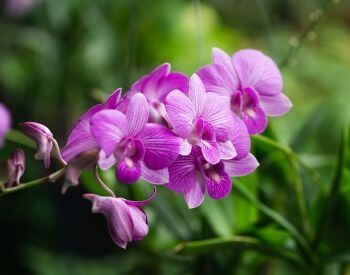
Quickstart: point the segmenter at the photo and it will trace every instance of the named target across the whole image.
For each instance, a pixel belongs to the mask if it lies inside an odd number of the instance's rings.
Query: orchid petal
[[[122,139],[125,134],[127,125],[126,118],[124,114],[116,110],[104,110],[99,112],[92,117],[90,122],[91,124],[91,131],[95,139],[98,144],[105,152],[108,158],[114,151],[118,142]]]
[[[124,158],[124,159],[120,161],[117,165],[116,170],[116,176],[119,181],[125,184],[130,184],[134,183],[140,178],[141,174],[141,165],[139,161],[134,161],[133,159],[129,158]]]
[[[250,149],[250,145],[251,143],[249,134],[246,126],[242,120],[238,117],[236,115],[232,114],[233,122],[232,126],[233,128],[232,136],[231,140],[234,147],[237,153],[237,154],[236,158],[240,158],[244,157],[249,153]]]
[[[220,152],[220,159],[227,160],[231,159],[237,156],[237,153],[235,148],[232,142],[233,141],[228,141],[224,142],[218,142],[217,145]]]
[[[210,171],[209,170],[206,178],[205,176],[205,184],[207,188],[209,196],[214,199],[221,199],[228,195],[231,192],[232,186],[230,179],[226,172],[225,172],[223,163],[221,161],[219,164],[214,166]]]
[[[277,66],[273,60],[259,51],[250,49],[246,49],[237,52],[233,55],[232,60],[234,68],[237,74],[240,81],[241,87],[246,87],[250,86],[255,88],[259,95],[273,95],[278,93],[282,91],[283,85],[282,77],[280,72]]]
[[[197,175],[196,179],[192,185],[192,187],[184,196],[184,198],[187,204],[190,209],[195,208],[201,205],[204,200],[205,196],[205,186],[203,181],[203,177],[199,175]]]
[[[205,160],[211,164],[217,164],[219,161],[220,163],[220,151],[216,142],[217,141],[208,141],[202,140],[202,141],[199,145],[201,149],[201,151]]]
[[[266,128],[268,123],[266,115],[261,107],[257,106],[258,107],[246,109],[242,114],[242,118],[247,128],[250,135],[253,135],[262,133]]]
[[[266,115],[271,116],[280,116],[288,112],[292,107],[293,106],[290,100],[285,94],[281,92],[272,96],[260,96],[260,104]]]
[[[156,170],[150,169],[147,165],[143,163],[141,167],[141,178],[146,181],[152,184],[159,185],[167,184],[169,181],[169,175],[168,168],[165,168]]]
[[[145,150],[144,161],[148,167],[155,170],[164,168],[168,166],[176,159],[179,154],[180,150],[181,140],[176,136],[168,129],[163,126],[157,124],[151,123],[147,123],[138,137],[142,140]]]
[[[197,179],[196,170],[195,166],[196,162],[194,155],[192,154],[186,156],[179,156],[173,164],[168,167],[169,171],[169,184],[166,185],[167,188],[175,192],[187,193],[191,190],[196,183]]]
[[[224,160],[225,170],[229,176],[234,177],[244,176],[253,172],[259,165],[258,161],[256,159],[252,154],[248,154],[247,156],[241,159],[236,159],[228,160]]]
[[[173,131],[182,138],[186,138],[189,134],[192,128],[193,120],[195,117],[195,110],[193,104],[189,98],[182,92],[178,90],[174,90],[168,95],[166,99],[166,108],[171,126],[173,127]]]
[[[196,116],[200,115],[204,107],[206,99],[206,93],[205,88],[201,80],[198,75],[194,74],[193,74],[190,80],[189,85],[189,97],[193,104],[196,115]]]
[[[140,93],[136,93],[132,98],[126,112],[126,116],[128,127],[128,134],[131,136],[136,136],[143,128],[147,122],[149,118],[149,109],[147,101],[144,95]]]

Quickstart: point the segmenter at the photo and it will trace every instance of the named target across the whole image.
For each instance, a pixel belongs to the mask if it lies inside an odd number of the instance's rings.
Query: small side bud
[[[7,187],[12,187],[15,182],[18,186],[20,184],[20,180],[25,170],[25,155],[22,149],[16,149],[9,160],[8,159],[7,168],[8,176],[7,183]]]

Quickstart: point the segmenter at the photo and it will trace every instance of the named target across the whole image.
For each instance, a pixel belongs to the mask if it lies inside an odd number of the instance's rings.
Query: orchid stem
[[[103,189],[112,196],[115,197],[116,197],[114,193],[103,181],[100,177],[99,174],[97,165],[94,165],[93,170],[94,175],[97,182],[98,182],[102,189]]]
[[[54,182],[61,177],[64,173],[66,168],[64,167],[49,175],[32,181],[25,183],[21,183],[21,184],[14,187],[6,188],[1,188],[0,191],[0,197],[5,195],[13,193],[38,185],[49,182]]]
[[[56,151],[56,156],[57,158],[63,166],[67,166],[67,162],[63,159],[60,151],[60,148],[56,140],[57,139],[52,138],[51,141],[52,141]]]

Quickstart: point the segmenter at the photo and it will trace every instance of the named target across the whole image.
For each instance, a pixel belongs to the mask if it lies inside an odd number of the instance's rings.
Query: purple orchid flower
[[[101,159],[99,162],[100,167],[105,170],[116,164],[116,175],[117,179],[124,183],[132,183],[138,180],[140,177],[149,182],[155,184],[164,184],[168,182],[168,171],[167,167],[175,160],[179,153],[180,147],[180,139],[164,126],[152,123],[147,123],[149,116],[149,110],[146,98],[143,94],[137,93],[132,98],[125,114],[116,110],[103,110],[94,115],[91,120],[91,131],[97,143],[105,155],[105,159]]]
[[[1,103],[0,104],[0,147],[2,146],[4,142],[4,138],[6,134],[9,130],[11,126],[11,117],[10,113],[6,107],[6,106]]]
[[[291,110],[292,104],[286,95],[282,92],[283,88],[283,82],[281,74],[277,66],[272,59],[257,50],[247,49],[239,51],[231,57],[218,48],[214,48],[212,56],[213,64],[202,67],[197,73],[201,78],[208,92],[212,92],[225,97],[230,104],[232,112],[241,117],[247,127],[250,134],[258,134],[263,132],[267,126],[267,116],[280,116]]]
[[[144,94],[149,104],[150,114],[149,122],[160,123],[165,125],[167,120],[167,116],[165,108],[165,98],[171,91],[175,90],[179,90],[187,94],[189,80],[187,76],[182,73],[178,72],[170,72],[171,68],[171,64],[165,63],[158,67],[153,71],[149,74],[143,77],[133,84],[131,88],[125,96],[125,101],[121,104],[123,105],[127,104],[134,95],[139,92]]]
[[[230,159],[235,157],[237,153],[231,142],[233,130],[233,125],[240,120],[237,116],[231,114],[229,109],[222,98],[212,93],[206,93],[203,83],[195,73],[189,83],[189,95],[188,97],[182,92],[178,90],[173,91],[166,97],[166,108],[170,124],[174,133],[175,133],[184,140],[180,154],[187,155],[191,152],[191,146],[199,146],[206,161],[212,164],[217,164],[221,158]]]
[[[186,202],[189,208],[193,208],[197,207],[203,202],[206,191],[210,197],[217,200],[225,197],[231,192],[232,186],[230,177],[237,177],[246,175],[254,171],[259,165],[254,156],[250,154],[240,159],[236,158],[229,160],[222,160],[216,164],[212,164],[206,161],[198,146],[193,147],[190,155],[186,156],[179,156],[177,160],[171,165],[169,167],[169,173],[170,183],[165,186],[175,192],[183,193]]]
[[[199,146],[193,146],[190,154],[186,156],[180,155],[174,163],[169,166],[169,184],[166,185],[167,188],[175,192],[182,193],[189,208],[193,208],[197,207],[203,202],[206,191],[212,199],[219,199],[223,198],[229,194],[231,190],[231,184],[230,177],[237,177],[246,175],[252,172],[257,168],[259,164],[255,158],[250,152],[250,138],[247,129],[241,119],[233,120],[231,142],[236,152],[235,158],[221,158],[219,162],[215,164],[208,162],[205,158]]]
[[[129,242],[143,239],[148,234],[148,223],[146,214],[141,208],[149,203],[156,195],[156,187],[148,199],[141,201],[132,201],[121,198],[99,196],[94,194],[84,194],[83,197],[93,202],[92,211],[94,213],[102,213],[106,218],[110,235],[115,244],[124,249],[126,249],[127,245]]]
[[[67,142],[65,146],[62,150],[62,156],[66,162],[69,162],[78,155],[86,151],[97,150],[98,146],[94,138],[91,133],[90,128],[90,120],[94,114],[106,109],[116,109],[120,101],[121,93],[121,89],[117,89],[106,101],[104,104],[99,104],[94,106],[87,111],[84,115],[80,117],[76,124],[74,126],[69,135]]]
[[[11,157],[8,161],[8,174],[7,187],[12,187],[15,182],[18,186],[20,184],[20,180],[25,170],[25,155],[23,150],[21,149],[16,149],[13,153]]]

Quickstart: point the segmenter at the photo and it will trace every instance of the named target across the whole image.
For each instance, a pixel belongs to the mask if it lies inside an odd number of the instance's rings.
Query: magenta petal
[[[108,158],[114,151],[118,142],[122,139],[125,134],[127,125],[126,118],[124,114],[116,110],[104,110],[99,112],[92,117],[90,122],[91,124],[91,131],[97,143],[105,152]]]
[[[113,153],[108,157],[107,157],[105,152],[102,149],[99,153],[98,164],[100,168],[104,171],[108,170],[109,169],[116,164],[117,161]]]
[[[104,104],[104,108],[109,109],[115,109],[117,106],[121,98],[122,89],[120,88],[118,88],[110,95]]]
[[[174,90],[168,95],[166,99],[166,108],[171,126],[173,127],[173,131],[182,138],[186,138],[189,134],[191,130],[194,119],[196,115],[195,110],[193,104],[189,98],[182,92],[178,90]]]
[[[218,48],[213,48],[212,53],[212,59],[214,64],[216,64],[220,65],[232,76],[236,75],[235,74],[235,73],[231,59],[231,57],[226,53],[222,50]]]
[[[220,151],[220,159],[224,160],[228,160],[233,158],[237,156],[237,153],[235,148],[231,140],[226,142],[219,142],[217,143],[219,151]]]
[[[130,158],[125,158],[118,163],[116,169],[116,176],[119,181],[126,184],[130,184],[134,183],[140,178],[141,174],[141,165],[139,161],[135,161]]]
[[[102,110],[102,105],[100,104],[89,109],[77,122],[70,133],[68,138],[67,143],[61,152],[63,159],[68,162],[81,153],[85,151],[90,150],[97,149],[98,146],[94,138],[91,133],[90,128],[90,120],[93,115]]]
[[[179,156],[173,164],[169,166],[169,184],[166,185],[167,188],[175,192],[186,193],[190,191],[196,183],[197,179],[196,170],[196,161],[192,153],[191,155],[185,156]]]
[[[195,208],[201,205],[205,197],[205,186],[203,180],[204,179],[200,176],[199,175],[196,179],[196,181],[192,184],[191,188],[184,196],[184,198],[187,204],[190,209]]]
[[[289,99],[285,94],[282,92],[272,96],[260,96],[260,104],[266,115],[271,116],[278,116],[282,115],[286,113],[291,109],[293,105]]]
[[[229,139],[232,131],[232,116],[231,112],[229,108],[229,104],[225,102],[223,98],[216,95],[212,93],[207,93],[207,100],[204,108],[202,114],[202,118],[208,121],[214,126],[216,135],[216,139],[219,141],[225,141]]]
[[[149,116],[149,109],[147,101],[144,95],[140,93],[136,93],[132,98],[128,107],[126,114],[128,129],[128,134],[131,136],[135,136],[143,129],[144,125],[148,122]]]
[[[148,233],[148,227],[147,218],[145,212],[141,209],[135,206],[128,204],[127,201],[125,202],[129,205],[128,210],[129,210],[133,225],[134,229],[133,234],[132,241],[142,240]]]
[[[206,178],[205,176],[205,184],[207,188],[209,196],[214,199],[219,199],[223,198],[229,194],[231,192],[232,186],[230,179],[226,172],[225,172],[223,163],[222,162],[217,165],[215,165],[208,173]]]
[[[172,72],[167,75],[163,80],[159,86],[158,90],[159,96],[160,101],[164,103],[165,103],[166,96],[172,91],[175,90],[179,90],[185,93],[187,93],[188,92],[189,80],[188,76],[184,75],[183,73],[177,72]]]
[[[261,133],[266,129],[268,121],[266,116],[262,108],[260,107],[256,107],[254,108],[248,109],[243,112],[242,117],[243,120],[247,128],[250,135],[260,134]]]
[[[216,142],[217,141],[207,141],[203,140],[199,145],[201,149],[201,151],[205,160],[211,164],[217,164],[219,161],[220,163],[220,151]]]
[[[258,161],[256,159],[252,154],[248,154],[247,156],[241,159],[235,159],[224,161],[225,169],[225,170],[229,176],[235,177],[244,176],[253,172],[259,165]]]
[[[137,136],[142,140],[145,150],[144,162],[146,163],[148,167],[155,170],[164,168],[168,166],[176,159],[180,151],[181,139],[176,136],[168,129],[163,126],[157,124],[147,123],[141,133]]]
[[[11,156],[12,157],[8,160],[8,164],[9,172],[7,182],[7,187],[11,187],[15,182],[18,186],[20,184],[20,180],[25,170],[25,166],[26,160],[24,152],[22,149],[16,149]]]
[[[166,168],[155,170],[150,169],[150,168],[146,166],[148,165],[142,164],[141,169],[141,178],[146,181],[152,184],[159,185],[167,184],[169,181],[169,175],[168,168]]]
[[[192,149],[192,145],[188,142],[188,140],[184,139],[186,140],[182,140],[181,145],[180,151],[179,154],[183,156],[186,156],[190,154]]]
[[[189,97],[193,104],[196,115],[197,116],[201,114],[202,110],[204,107],[206,100],[206,93],[205,88],[200,78],[195,74],[193,74],[190,80],[189,85]]]
[[[241,158],[246,156],[250,151],[250,137],[246,126],[242,120],[240,118],[233,114],[233,125],[232,123],[233,129],[232,136],[231,140],[233,145],[234,146],[237,153],[236,159],[237,158]]]
[[[246,49],[237,52],[233,55],[232,60],[234,67],[240,81],[241,87],[248,87],[250,86],[255,88],[259,95],[273,95],[278,93],[282,91],[283,85],[282,77],[280,72],[277,66],[273,60],[259,51],[250,49]]]
[[[198,70],[197,73],[202,80],[204,85],[207,92],[212,92],[220,96],[223,96],[227,98],[230,98],[233,92],[238,89],[238,83],[236,79],[230,74],[221,66],[216,64],[211,64],[203,67]]]
[[[131,242],[134,238],[134,234],[135,228],[133,219],[131,215],[136,213],[130,212],[130,208],[123,199],[110,197],[105,197],[99,196],[92,194],[84,194],[83,197],[92,201],[93,204],[92,209],[92,213],[100,213],[104,215],[107,221],[109,233],[113,241],[119,246],[125,249],[128,242]],[[137,213],[138,216],[141,213]]]

